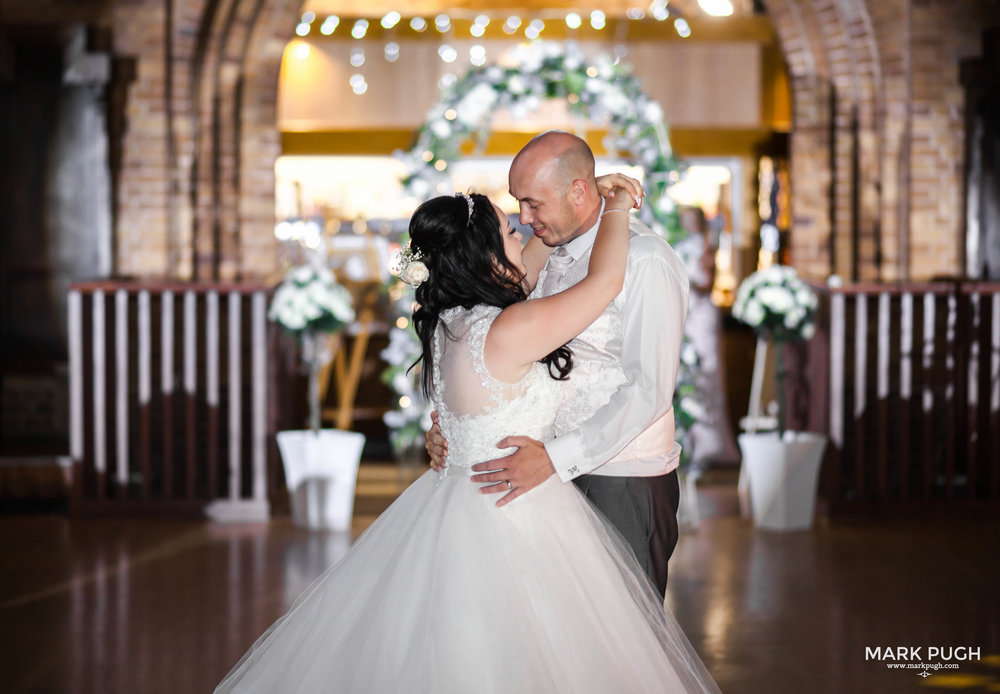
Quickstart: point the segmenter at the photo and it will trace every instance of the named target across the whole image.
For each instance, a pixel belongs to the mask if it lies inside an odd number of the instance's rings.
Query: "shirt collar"
[[[601,196],[601,208],[596,222],[591,228],[576,238],[563,245],[567,252],[575,261],[582,257],[585,253],[591,249],[595,241],[597,232],[605,206],[605,199]]]

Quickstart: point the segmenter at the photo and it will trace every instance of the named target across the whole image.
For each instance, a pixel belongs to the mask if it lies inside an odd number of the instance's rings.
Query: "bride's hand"
[[[641,198],[639,202],[633,198],[629,190],[622,187],[614,187],[605,194],[605,204],[604,208],[605,212],[612,210],[623,210],[627,211],[635,207],[637,210],[641,203]]]
[[[609,193],[616,187],[625,189],[634,200],[636,209],[641,208],[642,200],[644,194],[641,183],[635,179],[620,173],[612,173],[596,177],[598,191],[602,197],[608,197]]]

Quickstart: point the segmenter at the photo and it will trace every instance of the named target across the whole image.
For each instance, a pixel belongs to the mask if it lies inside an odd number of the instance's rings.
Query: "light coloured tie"
[[[545,275],[542,288],[542,296],[548,296],[561,291],[560,283],[566,271],[570,266],[574,259],[573,257],[563,245],[556,248],[548,258],[545,268]]]

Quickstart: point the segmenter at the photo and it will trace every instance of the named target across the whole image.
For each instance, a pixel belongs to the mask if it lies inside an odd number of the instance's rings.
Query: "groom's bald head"
[[[582,138],[565,131],[551,130],[535,136],[515,157],[510,168],[509,181],[510,193],[520,204],[520,223],[530,225],[536,234],[549,246],[559,245],[579,235],[595,223],[601,202],[595,179],[595,161],[591,149]]]
[[[586,141],[571,133],[560,130],[550,130],[535,136],[517,154],[511,166],[511,173],[522,167],[537,170],[547,168],[552,176],[565,188],[569,187],[573,180],[578,179],[587,183],[596,196],[595,161],[593,153]]]

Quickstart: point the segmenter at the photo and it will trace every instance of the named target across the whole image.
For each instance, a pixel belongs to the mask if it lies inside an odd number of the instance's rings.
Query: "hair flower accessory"
[[[408,243],[399,253],[397,264],[399,278],[404,282],[412,287],[416,288],[429,277],[429,272],[427,267],[422,261],[422,253],[419,249],[415,249]]]

